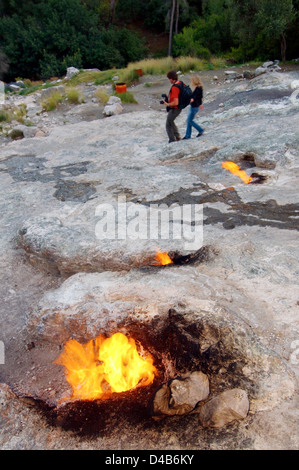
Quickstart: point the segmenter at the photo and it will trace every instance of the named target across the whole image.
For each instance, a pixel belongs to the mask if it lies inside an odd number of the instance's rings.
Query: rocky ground
[[[90,84],[80,86],[86,98],[81,105],[63,104],[53,112],[41,113],[38,96],[13,97],[14,104],[25,102],[34,130],[29,137],[16,141],[3,134],[1,138],[0,176],[1,180],[1,325],[0,336],[5,352],[0,369],[1,417],[0,445],[2,449],[74,449],[125,450],[276,449],[298,449],[298,375],[299,369],[298,286],[298,108],[299,68],[272,69],[251,78],[232,78],[225,70],[201,72],[205,90],[204,109],[197,118],[206,131],[202,137],[168,145],[165,129],[166,114],[159,103],[160,96],[170,85],[165,77],[144,76],[131,89],[138,103],[123,105],[123,113],[105,118],[102,106],[93,100],[97,86]],[[68,390],[62,368],[53,363],[70,337],[85,341],[118,330],[137,335],[161,366],[160,381],[147,391],[115,399],[109,404],[77,404],[59,408],[60,399]],[[135,413],[161,383],[200,369],[209,377],[212,397],[229,388],[243,388],[249,397],[249,412],[246,418],[218,429],[201,426],[198,412],[156,420]],[[188,247],[185,240],[156,240],[140,237],[140,226],[134,225],[136,237],[114,240],[97,237],[97,229],[103,203],[116,211],[120,200],[132,214],[148,215],[151,204],[203,206],[203,247]],[[247,185],[222,167],[223,160],[235,161],[247,174],[260,177]],[[181,263],[161,268],[154,265],[156,247],[173,254]],[[177,121],[183,135],[187,110],[183,110]],[[255,71],[245,66],[232,69],[242,77],[245,70]],[[190,74],[182,78],[188,83]]]

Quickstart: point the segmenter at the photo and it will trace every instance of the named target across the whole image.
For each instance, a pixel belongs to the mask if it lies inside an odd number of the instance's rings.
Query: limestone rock
[[[229,71],[225,71],[225,76],[226,74],[227,79],[235,79],[242,78],[242,74],[239,73],[235,71],[227,70]]]
[[[70,79],[74,76],[78,74],[80,71],[80,70],[74,67],[70,67],[68,68],[67,69],[67,73],[65,79],[69,80]]]
[[[14,127],[14,130],[21,131],[23,134],[25,139],[26,138],[31,138],[35,136],[37,131],[37,127],[33,126],[29,126],[23,125],[20,124],[20,125]]]
[[[249,410],[249,400],[247,394],[244,390],[238,388],[229,390],[223,392],[203,405],[200,411],[200,419],[201,423],[204,427],[221,428],[229,424],[234,421],[246,418]]]
[[[199,402],[206,399],[209,394],[209,381],[207,376],[203,372],[197,371],[184,378],[180,377],[172,380],[168,383],[162,385],[160,389],[156,392],[153,402],[153,416],[170,415],[182,415],[191,412]]]
[[[121,104],[121,100],[120,98],[115,96],[111,96],[108,101],[106,106],[104,108],[103,114],[107,116],[111,116],[121,114],[123,110],[123,108]]]

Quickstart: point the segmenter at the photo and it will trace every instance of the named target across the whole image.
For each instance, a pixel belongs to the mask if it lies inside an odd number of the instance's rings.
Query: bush
[[[43,110],[48,111],[52,111],[56,109],[60,102],[61,103],[62,102],[64,98],[63,95],[56,91],[52,93],[52,95],[42,102],[42,106]]]
[[[135,99],[133,94],[132,93],[127,91],[127,92],[122,93],[118,93],[114,92],[113,95],[118,97],[121,99],[122,103],[132,104],[136,104],[138,103]]]
[[[83,102],[84,101],[84,97],[81,94],[76,88],[72,87],[71,87],[66,90],[66,92],[67,98],[70,103],[74,104],[78,104]]]
[[[111,27],[106,28],[99,23],[99,16],[97,12],[90,9],[80,0],[39,0],[26,6],[22,4],[13,11],[0,17],[0,41],[3,52],[7,57],[10,63],[10,67],[5,77],[6,81],[13,80],[17,76],[46,79],[55,76],[61,77],[65,74],[68,67],[109,69],[126,67],[128,62],[138,60],[144,57],[147,52],[143,42],[135,33],[124,28]]]
[[[11,115],[8,111],[2,110],[0,108],[0,122],[10,122],[12,120],[12,116]]]
[[[189,56],[198,57],[205,60],[209,60],[211,56],[210,50],[202,45],[201,41],[197,37],[197,32],[195,28],[189,27],[184,28],[182,33],[175,35],[173,45],[173,53],[175,57],[180,56]]]
[[[95,97],[97,98],[99,102],[105,105],[108,101],[110,96],[104,88],[99,88],[95,93]]]
[[[12,140],[18,140],[24,138],[24,136],[23,131],[22,131],[18,129],[13,129],[9,135]]]

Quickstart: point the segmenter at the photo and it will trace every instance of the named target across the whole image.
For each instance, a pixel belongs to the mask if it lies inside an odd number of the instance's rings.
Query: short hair
[[[173,70],[172,70],[168,72],[167,77],[169,79],[177,80],[178,78],[177,72]]]

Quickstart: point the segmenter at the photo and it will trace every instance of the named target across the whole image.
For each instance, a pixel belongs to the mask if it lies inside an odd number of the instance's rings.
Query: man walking
[[[181,82],[178,79],[177,72],[173,71],[168,72],[167,77],[172,85],[169,94],[168,98],[168,102],[164,101],[163,103],[167,108],[166,130],[169,139],[169,143],[181,140],[181,138],[177,127],[174,121],[178,117],[182,110],[179,107],[179,98],[180,88],[175,85],[180,85]]]

